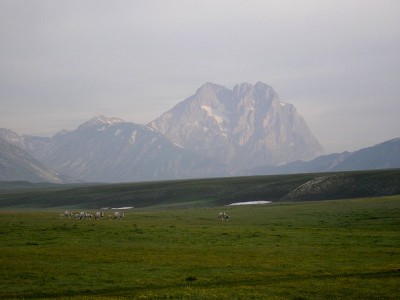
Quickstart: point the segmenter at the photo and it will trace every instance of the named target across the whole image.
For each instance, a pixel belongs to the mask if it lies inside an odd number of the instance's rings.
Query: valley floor
[[[400,196],[317,202],[285,203],[248,206],[228,206],[213,208],[187,209],[165,211],[145,210],[133,210],[125,213],[125,218],[121,220],[80,220],[59,217],[60,212],[38,211],[25,212],[0,210],[0,299],[38,298],[43,299],[157,299],[161,298],[236,299],[396,299],[400,293]],[[222,221],[217,218],[219,211],[224,211],[231,216],[229,221]]]

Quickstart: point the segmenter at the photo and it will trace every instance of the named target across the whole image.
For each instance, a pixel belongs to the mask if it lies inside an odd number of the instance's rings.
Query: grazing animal
[[[228,221],[230,218],[231,217],[224,212],[219,212],[218,217],[221,221]]]
[[[96,212],[94,216],[96,220],[97,219],[102,219],[100,218],[104,217],[104,213],[102,212],[98,212],[100,211]]]
[[[93,217],[92,214],[85,212],[81,212],[76,214],[75,213],[75,218],[80,220],[85,219],[91,219]]]
[[[121,214],[120,212],[116,211],[114,214],[114,219],[120,220],[120,219],[124,218],[124,213]]]
[[[72,217],[72,212],[70,212],[68,210],[64,211],[64,212],[60,214],[60,218],[68,218]]]

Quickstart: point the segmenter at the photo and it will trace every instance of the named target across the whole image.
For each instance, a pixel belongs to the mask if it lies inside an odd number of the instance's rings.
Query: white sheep
[[[114,219],[121,220],[119,219],[124,218],[124,213],[121,214],[120,212],[116,211],[114,214]]]

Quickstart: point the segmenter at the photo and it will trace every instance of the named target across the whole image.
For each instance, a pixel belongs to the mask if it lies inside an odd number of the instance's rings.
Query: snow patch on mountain
[[[110,125],[118,123],[125,122],[122,119],[114,117],[108,118],[102,115],[99,116],[94,119],[96,119],[100,122],[104,123],[108,125]]]
[[[215,119],[216,122],[221,125],[225,120],[222,116],[219,115],[214,113],[213,109],[209,106],[206,106],[204,105],[200,107],[207,112],[208,116],[209,116]]]
[[[134,144],[136,140],[137,130],[135,130],[130,134],[129,141],[129,142],[131,145]]]

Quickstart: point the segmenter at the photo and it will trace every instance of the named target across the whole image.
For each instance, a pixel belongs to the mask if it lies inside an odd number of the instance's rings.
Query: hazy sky
[[[62,129],[74,129],[82,123],[99,114],[137,123],[147,123],[194,93],[204,82],[212,82],[231,88],[236,84],[246,82],[253,84],[260,81],[271,85],[285,102],[292,103],[306,120],[311,130],[328,152],[352,151],[400,136],[400,0],[354,1],[350,0],[236,1],[232,0],[194,1],[117,1],[52,0],[38,1],[0,0],[0,128],[10,128],[20,134],[52,135]]]

